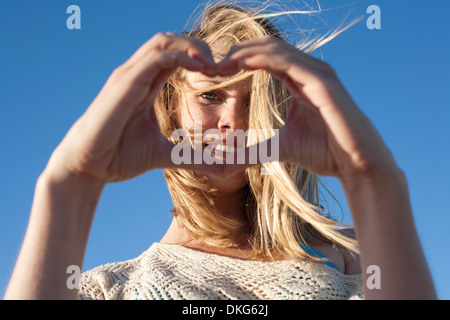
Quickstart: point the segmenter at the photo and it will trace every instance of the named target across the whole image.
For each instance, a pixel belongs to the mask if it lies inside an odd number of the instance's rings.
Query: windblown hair
[[[358,253],[357,240],[341,231],[337,222],[324,214],[319,201],[319,177],[295,164],[274,161],[246,169],[248,184],[246,208],[248,226],[251,228],[251,244],[256,255],[271,256],[274,252],[292,258],[304,258],[314,261],[322,261],[303,250],[301,244],[327,243],[344,247]],[[214,197],[217,190],[210,186],[205,177],[193,171],[175,168],[165,168],[164,174],[174,206],[173,213],[188,231],[192,238],[201,239],[208,244],[216,246],[235,246],[234,237],[242,226],[242,222],[214,214]],[[248,40],[271,35],[284,41],[280,32],[269,19],[273,14],[263,14],[263,9],[248,8],[233,2],[219,1],[206,6],[191,28],[183,33],[187,36],[200,39],[213,48],[215,53],[227,53],[232,45]],[[229,85],[252,75],[252,83],[248,113],[248,128],[253,129],[279,129],[284,125],[290,102],[290,95],[281,82],[265,71],[242,71],[225,82],[208,90]],[[165,84],[158,97],[155,106],[162,133],[170,140],[173,131],[180,127],[177,108],[181,93],[185,90],[184,82],[186,71],[180,68]],[[306,52],[313,50],[337,35],[336,33],[296,46]],[[246,144],[250,145],[271,137],[251,135],[252,131],[262,132],[259,130],[251,130]],[[263,170],[268,170],[271,174],[263,174]],[[221,56],[215,56],[219,61]]]

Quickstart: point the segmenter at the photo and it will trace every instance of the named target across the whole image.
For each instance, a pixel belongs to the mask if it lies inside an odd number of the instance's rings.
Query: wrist
[[[100,196],[106,183],[106,182],[87,175],[76,173],[71,173],[65,170],[55,168],[48,165],[38,178],[37,187],[41,186],[53,190],[61,189],[71,190],[74,194],[88,196]]]
[[[71,174],[60,172],[47,167],[38,179],[36,186],[36,194],[39,202],[42,201],[47,208],[46,213],[50,219],[58,219],[62,217],[72,222],[73,227],[77,226],[83,229],[89,229],[93,217],[99,200],[101,196],[105,183],[91,177],[75,174]]]
[[[406,177],[401,169],[395,166],[390,166],[392,167],[383,168],[376,171],[372,171],[370,174],[362,175],[346,176],[338,177],[347,195],[353,193],[358,193],[363,191],[372,189],[374,190],[379,189],[383,189],[392,187],[407,186]]]
[[[396,217],[402,219],[410,219],[412,214],[408,187],[406,177],[398,167],[392,167],[385,170],[378,170],[369,175],[359,176],[349,176],[340,179],[352,216],[355,227],[359,226],[361,230],[367,227],[372,229],[379,224],[383,225],[387,221],[391,221]]]

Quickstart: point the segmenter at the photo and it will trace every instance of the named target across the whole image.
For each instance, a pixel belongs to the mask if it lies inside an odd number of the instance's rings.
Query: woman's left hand
[[[363,177],[381,171],[388,171],[397,168],[392,155],[371,123],[358,108],[332,68],[327,64],[274,37],[267,37],[248,41],[233,47],[223,61],[217,65],[218,74],[231,75],[242,69],[247,70],[263,69],[282,81],[293,97],[285,126],[279,131],[280,139],[280,161],[293,162],[316,174],[339,177]]]
[[[406,180],[403,174],[396,164],[391,153],[372,124],[358,108],[330,66],[277,39],[268,37],[243,43],[233,48],[228,56],[217,67],[220,74],[234,73],[242,69],[264,69],[282,81],[292,95],[292,101],[285,125],[279,131],[279,160],[293,162],[313,173],[338,177],[343,187],[354,224],[361,257],[360,270],[369,270],[369,266],[377,266],[383,273],[381,284],[382,290],[364,290],[364,299],[437,299],[431,276],[415,229]],[[368,282],[368,273],[362,271],[363,283]],[[405,268],[405,261],[409,261],[412,268]]]

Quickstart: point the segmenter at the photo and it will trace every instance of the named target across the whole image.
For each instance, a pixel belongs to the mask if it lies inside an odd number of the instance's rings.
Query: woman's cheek
[[[193,102],[187,106],[183,106],[181,114],[182,116],[182,124],[183,128],[188,129],[188,130],[195,127],[201,125],[203,130],[206,130],[214,127],[218,124],[215,121],[215,115],[214,110],[207,110],[204,106],[200,106]]]

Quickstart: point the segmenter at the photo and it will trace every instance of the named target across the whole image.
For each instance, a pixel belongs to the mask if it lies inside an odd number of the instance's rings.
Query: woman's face
[[[250,77],[235,83],[227,87],[209,91],[207,89],[223,82],[229,78],[218,76],[212,78],[197,72],[188,72],[186,76],[185,85],[188,90],[205,90],[198,93],[194,93],[188,92],[181,95],[180,104],[180,123],[183,129],[187,130],[192,134],[195,128],[201,125],[201,132],[205,133],[206,130],[211,129],[222,134],[222,139],[226,140],[226,131],[241,129],[245,132],[248,128],[248,106],[251,83]],[[239,190],[247,184],[247,180],[243,171],[225,179],[219,179],[207,176],[210,183],[220,191],[227,192],[235,191]],[[214,150],[211,155],[215,155]]]

